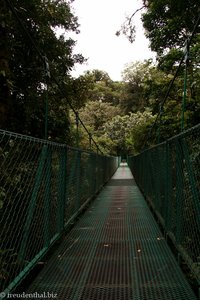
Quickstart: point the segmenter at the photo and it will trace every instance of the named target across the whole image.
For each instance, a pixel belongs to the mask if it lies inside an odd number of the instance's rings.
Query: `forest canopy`
[[[73,14],[72,1],[35,0],[31,1],[3,0],[0,10],[0,77],[0,125],[2,129],[30,135],[41,138],[45,138],[45,115],[48,115],[48,126],[47,139],[63,142],[73,146],[79,146],[87,149],[91,146],[89,142],[90,133],[104,153],[117,155],[138,153],[144,149],[181,132],[181,120],[184,115],[184,129],[198,124],[200,120],[200,61],[199,8],[195,0],[180,0],[176,1],[164,0],[144,0],[141,8],[134,12],[122,27],[122,32],[118,31],[116,35],[125,34],[132,43],[135,35],[134,16],[138,11],[142,11],[142,19],[146,35],[150,42],[151,49],[157,53],[157,61],[132,62],[124,68],[121,81],[113,81],[104,70],[89,70],[77,78],[73,78],[70,73],[76,63],[83,63],[85,59],[81,54],[74,54],[73,50],[76,43],[70,36],[70,32],[79,34],[79,25],[77,17]],[[164,105],[162,105],[175,74],[176,78]],[[185,88],[185,102],[183,108],[183,98],[184,82],[188,84]],[[185,48],[185,43],[192,36],[188,49]],[[179,72],[176,74],[181,58],[182,62],[179,68]],[[62,29],[65,34],[60,34],[58,29]],[[79,131],[77,136],[77,122],[78,118]],[[187,51],[187,58],[182,59]],[[153,136],[148,139],[149,133]]]

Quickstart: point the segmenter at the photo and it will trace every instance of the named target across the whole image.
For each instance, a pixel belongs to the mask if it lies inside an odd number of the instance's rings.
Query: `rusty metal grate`
[[[47,291],[57,293],[58,300],[157,300],[192,300],[196,299],[194,294],[181,271],[158,227],[147,205],[134,181],[132,179],[132,185],[127,184],[123,185],[108,184],[71,231],[65,238],[61,245],[54,254],[43,270],[28,289],[28,292],[38,292]],[[120,167],[112,180],[121,180],[130,176],[130,172],[128,168]]]

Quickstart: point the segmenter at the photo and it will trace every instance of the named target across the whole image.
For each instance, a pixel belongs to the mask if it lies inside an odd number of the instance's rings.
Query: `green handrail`
[[[42,258],[49,250],[55,241],[60,238],[62,234],[75,219],[89,202],[114,173],[118,166],[118,157],[104,156],[92,152],[70,147],[64,144],[55,143],[1,130],[0,131],[0,166],[1,170],[0,187],[0,273],[1,277],[0,284],[0,291],[6,294],[10,292],[17,287],[30,271]],[[108,172],[102,172],[103,165]]]
[[[191,272],[191,278],[194,278],[200,285],[200,201],[199,203],[200,195],[200,124],[162,143],[147,150],[136,156],[129,157],[128,160],[129,165],[135,177],[135,179],[164,229],[166,236],[170,237],[178,251],[187,264]]]

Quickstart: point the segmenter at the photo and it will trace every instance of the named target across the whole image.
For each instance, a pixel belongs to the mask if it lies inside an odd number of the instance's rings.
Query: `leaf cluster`
[[[55,83],[54,78],[59,82],[69,83],[70,88],[72,84],[69,74],[75,63],[82,63],[84,58],[80,55],[74,55],[72,50],[76,42],[67,36],[67,33],[73,31],[77,33],[79,25],[77,19],[73,14],[70,5],[70,1],[57,0],[57,1],[50,0],[16,1],[18,0],[9,1],[3,0],[3,6],[0,10],[1,14],[0,30],[4,32],[4,39],[0,41],[1,50],[0,65],[0,83],[2,88],[0,91],[0,111],[5,117],[1,118],[0,125],[3,129],[29,134],[40,137],[44,137],[45,107],[45,103],[48,99],[49,131],[48,133],[50,138],[66,138],[69,134],[67,101],[63,99],[60,94],[59,89]],[[51,78],[47,77],[47,65],[46,67],[44,56],[48,58],[49,69]],[[70,99],[73,93],[69,90],[65,89],[66,94]],[[61,29],[66,34],[59,34]],[[47,91],[47,83],[48,85],[48,94]]]

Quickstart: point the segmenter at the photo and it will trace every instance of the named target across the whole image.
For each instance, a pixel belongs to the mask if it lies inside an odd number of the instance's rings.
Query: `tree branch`
[[[147,7],[145,6],[147,5],[143,5],[143,6],[139,8],[130,16],[129,20],[129,24],[130,24],[132,19],[136,14],[138,12]]]

